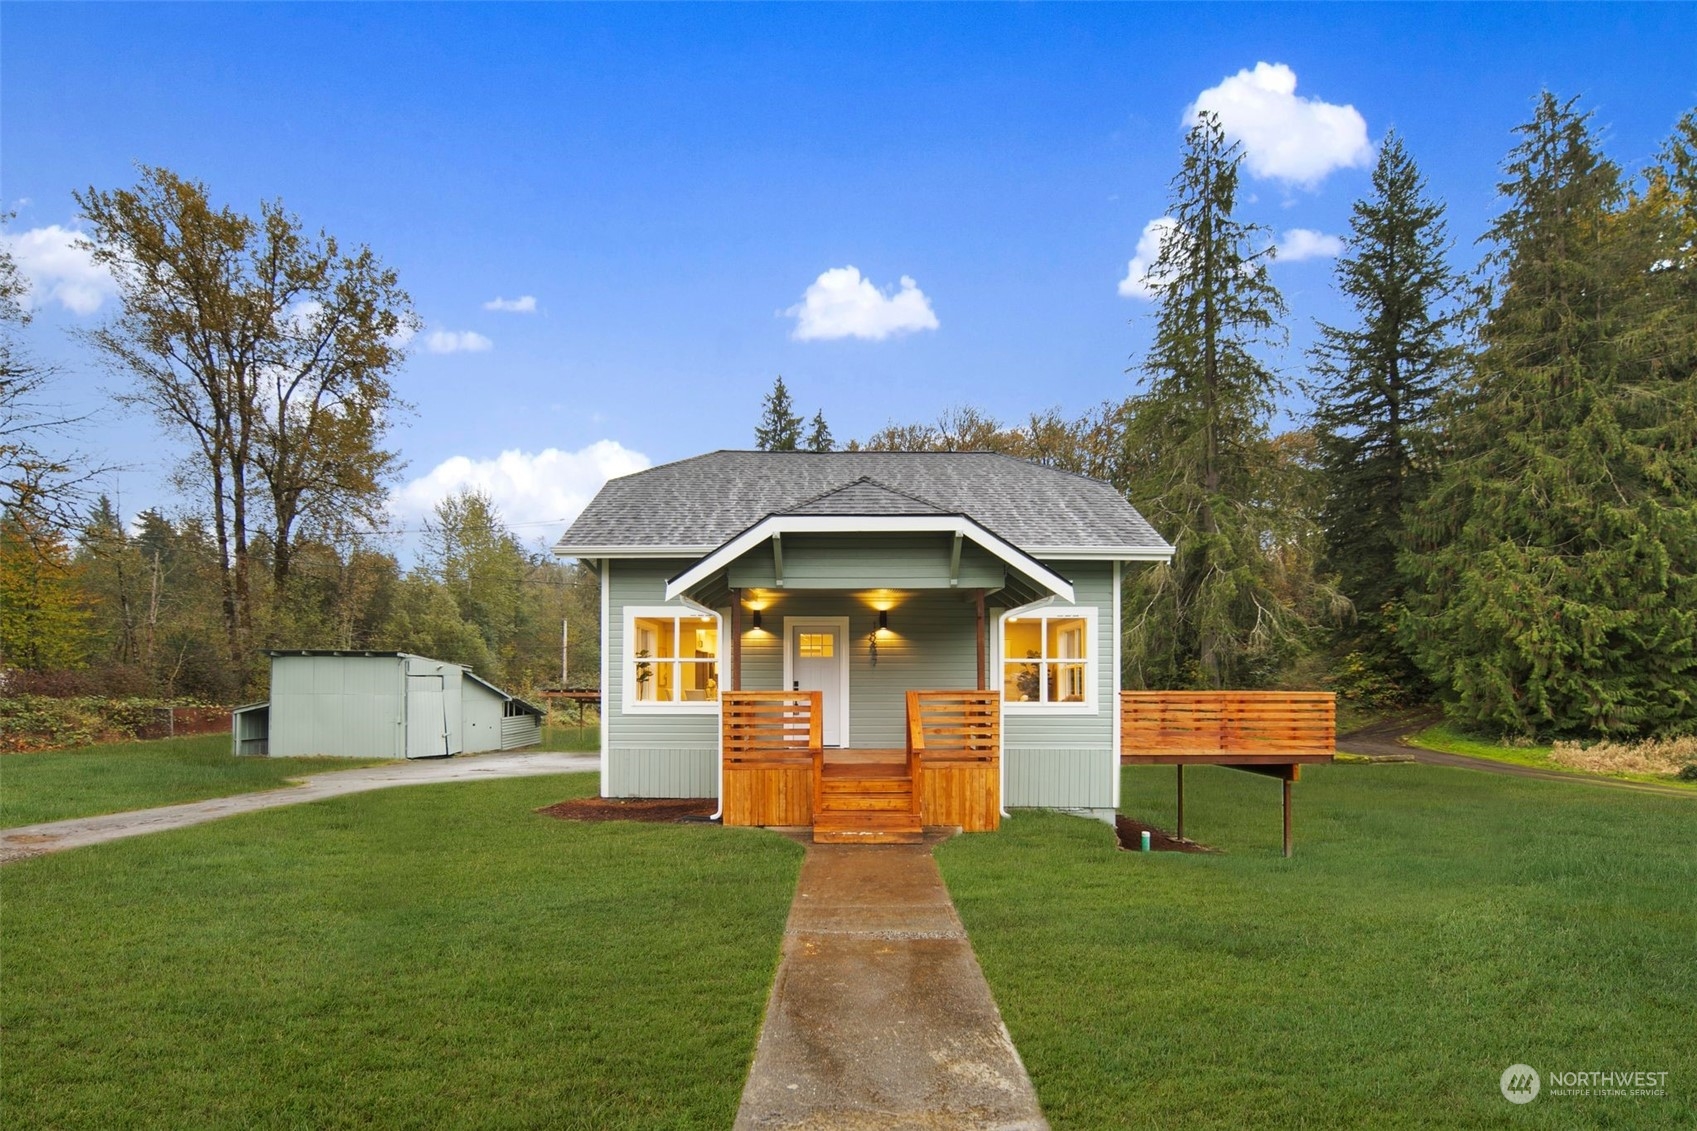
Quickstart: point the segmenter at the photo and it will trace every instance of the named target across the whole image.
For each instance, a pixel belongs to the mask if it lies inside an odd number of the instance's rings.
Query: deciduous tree
[[[205,185],[145,165],[135,188],[80,193],[76,198],[90,224],[93,253],[117,278],[123,313],[88,338],[133,385],[131,398],[192,443],[183,479],[202,491],[218,546],[225,634],[232,661],[245,664],[252,635],[251,542],[260,529],[269,532],[274,586],[286,589],[294,546],[319,518],[376,515],[397,460],[381,443],[401,405],[388,383],[416,320],[395,276],[365,246],[345,254],[332,236],[310,234],[278,201],[263,202],[257,219],[211,203]]]

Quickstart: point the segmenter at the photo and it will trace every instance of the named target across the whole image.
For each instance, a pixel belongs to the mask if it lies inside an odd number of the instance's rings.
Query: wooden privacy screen
[[[1121,691],[1122,762],[1133,763],[1215,762],[1221,764],[1283,764],[1330,761],[1335,749],[1335,698],[1332,693],[1275,691],[1174,692]]]
[[[815,754],[822,749],[822,703],[819,691],[721,691],[723,780],[722,819],[726,826],[805,826],[813,823],[813,782]]]
[[[966,831],[991,831],[999,826],[1000,804],[1001,711],[999,694],[993,691],[908,691],[907,695],[908,751],[918,788],[923,825],[955,825]]]

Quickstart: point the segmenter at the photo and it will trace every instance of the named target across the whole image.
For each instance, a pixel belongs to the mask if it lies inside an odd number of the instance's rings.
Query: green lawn
[[[1409,741],[1431,750],[1475,757],[1586,777],[1607,777],[1691,789],[1697,796],[1697,783],[1682,782],[1671,776],[1640,773],[1594,774],[1552,760],[1550,745],[1510,746],[1489,742],[1442,723],[1428,728],[1410,737]]]
[[[1105,825],[1054,814],[1017,814],[998,834],[956,837],[937,850],[946,880],[1047,1114],[1057,1129],[1139,1127],[1691,1127],[1697,1124],[1697,1046],[1691,1030],[1697,983],[1697,800],[1605,791],[1408,764],[1307,768],[1295,791],[1296,857],[1280,858],[1277,782],[1215,767],[1187,771],[1187,833],[1227,851],[1219,856],[1119,853]],[[1520,1108],[1500,1096],[1499,1075],[1516,1061],[1549,1071],[1667,1071],[1666,1097],[1584,1098],[1546,1094]],[[1173,772],[1153,767],[1125,771],[1126,811],[1170,829]]]
[[[0,756],[0,828],[211,798],[274,788],[303,775],[375,764],[382,760],[319,757],[303,758],[236,757],[232,753],[228,734],[107,744],[65,750]]]
[[[564,725],[545,725],[542,729],[542,740],[540,745],[531,749],[557,752],[598,753],[600,748],[599,722],[592,717],[581,727],[569,722]]]
[[[758,1033],[801,856],[800,846],[770,833],[712,827],[569,823],[537,815],[534,808],[595,790],[592,774],[377,791],[6,865],[0,925],[5,991],[0,997],[5,1069],[0,1076],[0,1124],[9,1128],[394,1127],[724,1128],[731,1124]]]

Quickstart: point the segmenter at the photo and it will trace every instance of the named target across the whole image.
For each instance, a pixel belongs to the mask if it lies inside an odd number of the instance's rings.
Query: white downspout
[[[722,700],[716,697],[717,719],[715,740],[718,783],[718,806],[708,819],[722,821],[725,790],[725,781],[723,757],[723,715]],[[721,652],[723,648],[724,632],[723,618],[718,612],[703,605],[686,596],[679,599],[685,606],[712,617],[718,626],[718,638],[721,642]]]

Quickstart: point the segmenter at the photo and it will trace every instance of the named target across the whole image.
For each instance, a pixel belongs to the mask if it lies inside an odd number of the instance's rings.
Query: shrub
[[[1680,781],[1697,782],[1697,761],[1684,766],[1679,772],[1677,776]]]
[[[1676,738],[1623,742],[1605,741],[1586,747],[1574,742],[1557,742],[1552,749],[1551,759],[1559,764],[1591,772],[1616,773],[1678,774],[1682,775],[1697,762],[1697,735]]]

